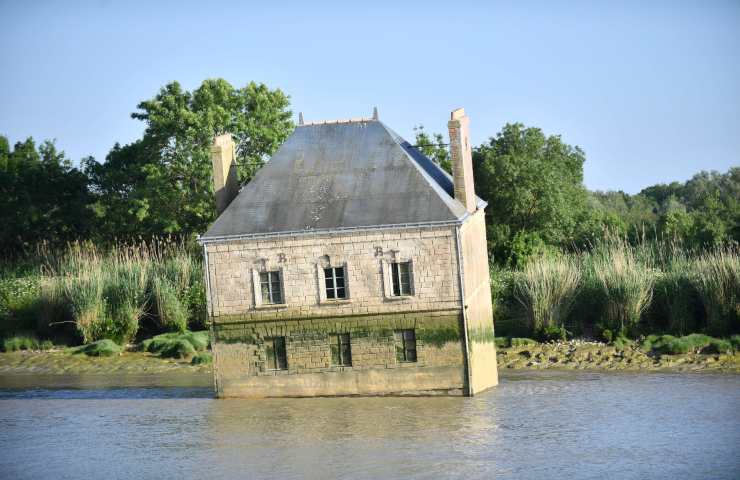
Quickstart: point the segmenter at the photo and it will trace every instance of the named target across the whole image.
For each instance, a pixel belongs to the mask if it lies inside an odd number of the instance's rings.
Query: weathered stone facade
[[[455,163],[455,186],[447,174],[376,119],[301,126],[256,178],[246,186],[203,238],[216,391],[220,397],[423,394],[472,395],[498,383],[484,220],[485,203],[474,195],[467,117],[458,109],[450,122],[452,156]],[[220,156],[213,163],[222,171],[228,171]]]
[[[455,227],[402,229],[330,235],[284,237],[207,245],[216,383],[219,393],[224,396],[302,395],[355,394],[422,392],[463,393],[465,383],[461,311]],[[260,305],[255,273],[276,270],[282,273],[285,301],[282,305]],[[328,301],[323,294],[322,269],[331,265],[345,266],[347,273],[348,299]],[[411,262],[412,296],[393,297],[389,291],[388,265],[394,260]],[[286,337],[288,370],[268,371],[265,364],[264,339],[275,336]],[[329,335],[347,332],[351,335],[352,367],[337,367],[330,364]],[[417,338],[418,359],[413,363],[397,362],[394,341],[394,330],[415,329]],[[291,374],[341,373],[352,385],[342,387],[342,381]],[[396,368],[406,369],[392,375],[387,370]]]

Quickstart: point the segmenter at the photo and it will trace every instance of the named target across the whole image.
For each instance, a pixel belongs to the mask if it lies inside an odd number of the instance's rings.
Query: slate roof
[[[460,221],[467,215],[464,206],[453,198],[453,182],[451,176],[377,119],[342,123],[330,123],[299,126],[250,182],[242,187],[238,195],[201,238],[205,241],[227,236],[249,235],[394,225]],[[478,199],[479,208],[486,203]]]

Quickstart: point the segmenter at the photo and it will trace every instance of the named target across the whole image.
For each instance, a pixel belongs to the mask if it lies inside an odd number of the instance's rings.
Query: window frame
[[[267,271],[259,272],[260,288],[259,287],[261,303],[263,305],[285,305],[284,290],[282,283],[282,276],[280,270],[271,270]],[[279,301],[275,301],[275,293],[274,289],[277,285]],[[267,302],[265,299],[265,286],[267,286]],[[267,281],[263,281],[263,276],[267,275]]]
[[[412,295],[411,261],[395,261],[390,262],[391,286],[391,294],[395,297],[406,297]],[[403,280],[404,274],[406,278],[405,287],[404,291],[404,284]],[[405,272],[401,271],[405,268]]]
[[[350,281],[351,273],[349,265],[343,257],[338,260],[331,261],[325,256],[319,259],[315,265],[316,284],[318,301],[318,305],[340,305],[352,303],[351,299],[352,295]],[[340,298],[330,298],[327,294],[326,276],[325,269],[343,269],[344,289],[344,297]]]
[[[348,298],[346,284],[347,284],[346,277],[346,269],[344,265],[340,266],[329,266],[323,268],[324,274],[324,280],[325,296],[328,301],[339,300],[345,300]],[[341,278],[342,286],[340,287],[337,286],[337,278]],[[337,271],[341,271],[342,273],[341,277],[337,277]],[[343,294],[339,297],[338,292],[341,288]],[[327,278],[327,271],[331,271],[331,276]],[[332,287],[329,287],[327,282],[332,281]],[[331,291],[333,296],[329,296]]]
[[[265,369],[268,371],[279,371],[288,370],[287,346],[286,337],[284,336],[265,337]],[[271,342],[271,346],[267,345]]]
[[[400,363],[418,363],[418,346],[415,329],[400,329],[394,331],[394,340],[396,352],[396,361]]]
[[[287,307],[287,303],[284,276],[284,269],[280,266],[272,265],[268,265],[261,268],[252,268],[252,284],[253,304],[255,309],[259,309],[263,308],[267,309],[276,308],[283,308]],[[282,303],[267,303],[263,301],[262,292],[262,283],[261,275],[264,273],[277,273],[281,295]]]
[[[341,367],[352,367],[352,358],[351,337],[350,333],[337,333],[329,335],[329,341],[331,356],[331,365]]]

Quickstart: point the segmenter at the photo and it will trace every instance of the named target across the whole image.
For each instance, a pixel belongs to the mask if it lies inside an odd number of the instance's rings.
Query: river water
[[[112,478],[246,478],[347,478],[388,479],[398,478],[633,479],[740,479],[740,376],[700,374],[525,373],[504,375],[498,387],[473,398],[332,398],[244,400],[214,400],[206,377],[179,382],[179,386],[151,387],[147,384],[174,383],[167,378],[125,382],[129,387],[115,387],[115,379],[101,385],[100,379],[58,377],[26,381],[0,376],[0,477],[9,479]]]

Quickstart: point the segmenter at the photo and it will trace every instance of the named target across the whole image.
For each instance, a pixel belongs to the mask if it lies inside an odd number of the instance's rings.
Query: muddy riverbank
[[[530,343],[498,349],[498,365],[500,370],[539,370],[544,369],[567,370],[642,371],[664,371],[687,372],[700,371],[740,373],[740,353],[691,353],[675,355],[658,354],[644,351],[632,345],[620,348],[602,343],[577,340],[557,343]],[[93,357],[72,353],[72,349],[59,349],[45,352],[27,351],[0,353],[0,376],[23,375],[116,375],[140,376],[157,375],[160,379],[167,375],[180,376],[184,375],[209,376],[212,368],[209,364],[194,365],[187,359],[168,359],[145,352],[135,352],[127,351],[111,357]]]
[[[511,369],[515,370],[528,369],[602,370],[611,371],[668,371],[683,372],[702,371],[740,373],[740,353],[692,353],[670,355],[644,351],[635,345],[627,345],[622,348],[598,342],[574,340],[566,342],[540,343],[530,343],[498,349],[498,369]]]

